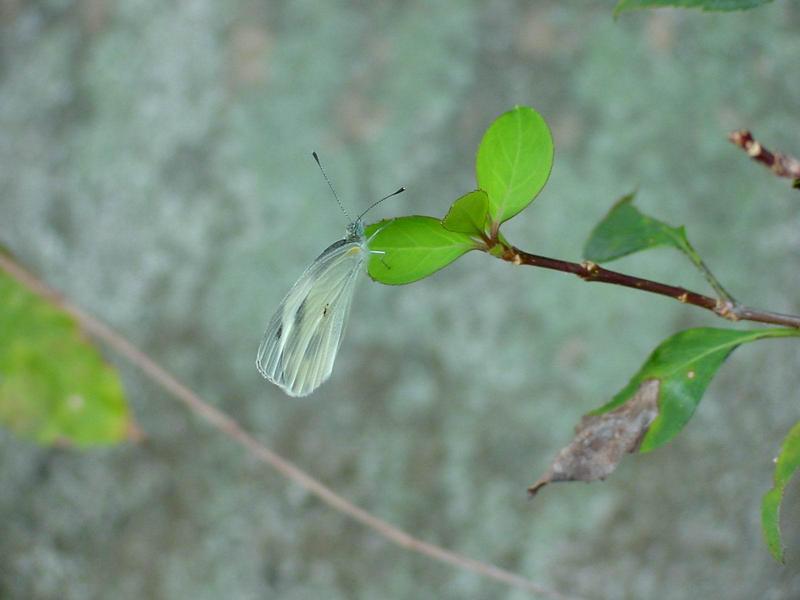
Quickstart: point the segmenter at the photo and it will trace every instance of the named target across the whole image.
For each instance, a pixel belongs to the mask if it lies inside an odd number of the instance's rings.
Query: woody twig
[[[749,130],[743,129],[729,133],[728,140],[745,150],[752,159],[768,167],[776,176],[789,178],[793,179],[793,187],[800,189],[800,161],[792,156],[778,152],[770,151],[754,138]]]

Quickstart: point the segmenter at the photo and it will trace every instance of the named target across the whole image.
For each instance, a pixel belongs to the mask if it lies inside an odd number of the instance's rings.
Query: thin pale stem
[[[31,291],[74,317],[89,334],[108,345],[136,366],[150,379],[224,435],[241,445],[255,458],[273,468],[284,477],[303,488],[336,511],[349,517],[395,545],[433,560],[468,571],[517,589],[544,597],[562,600],[575,598],[547,588],[514,573],[488,563],[484,563],[419,539],[355,505],[292,463],[264,445],[227,414],[209,404],[121,335],[104,323],[70,302],[30,273],[12,259],[0,253],[0,268]]]

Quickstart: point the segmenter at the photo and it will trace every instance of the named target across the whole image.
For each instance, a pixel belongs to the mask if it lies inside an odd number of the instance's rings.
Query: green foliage
[[[674,227],[643,214],[632,204],[635,194],[631,193],[620,199],[592,232],[584,247],[584,258],[597,263],[608,262],[636,252],[660,246],[670,246],[682,252],[703,275],[718,295],[719,299],[730,301],[730,296],[710,271],[689,241],[684,226]]]
[[[800,422],[797,422],[784,440],[780,453],[776,460],[774,475],[774,487],[764,495],[762,502],[762,529],[770,552],[777,561],[783,562],[783,547],[781,539],[779,519],[779,512],[785,488],[794,474],[800,467]]]
[[[386,253],[371,255],[368,266],[369,275],[376,281],[386,284],[397,285],[410,283],[428,276],[446,266],[468,251],[479,247],[477,243],[467,234],[446,230],[439,219],[423,216],[408,216],[369,225],[364,232],[368,238],[374,235],[370,243],[370,250]]]
[[[597,263],[608,262],[639,251],[659,246],[671,246],[690,255],[693,251],[686,236],[684,227],[673,227],[643,214],[632,204],[636,194],[632,193],[621,198],[612,208],[604,219],[595,227],[585,245],[583,253],[585,258]]]
[[[368,272],[374,280],[387,284],[405,284],[424,278],[449,264],[469,250],[482,249],[494,254],[501,253],[503,245],[508,245],[496,227],[528,206],[544,185],[552,168],[553,144],[549,129],[543,118],[532,108],[518,106],[497,118],[487,130],[479,146],[476,162],[476,176],[480,188],[464,195],[455,201],[443,220],[422,216],[403,217],[370,225],[365,232],[368,238],[374,235],[370,243],[370,249],[385,253],[370,256]],[[499,243],[488,249],[483,237],[492,235]]]
[[[780,328],[746,331],[712,328],[696,328],[683,331],[667,339],[656,348],[639,371],[623,389],[608,403],[591,414],[601,414],[614,409],[623,404],[635,394],[642,383],[648,380],[659,380],[659,414],[650,427],[641,444],[640,452],[650,451],[664,444],[677,434],[691,418],[707,387],[717,370],[734,349],[744,343],[770,337],[800,336],[800,330]]]
[[[697,8],[707,11],[730,11],[751,9],[770,2],[773,0],[620,0],[613,11],[615,16],[622,12],[645,8],[670,7]]]
[[[478,149],[476,161],[476,174],[478,187],[488,193],[489,211],[494,222],[499,224],[513,217],[531,203],[547,181],[552,167],[554,147],[550,131],[544,119],[533,108],[518,106],[499,117],[493,122],[484,135]]]
[[[482,190],[474,190],[456,200],[441,223],[448,231],[463,233],[480,236],[486,232],[487,221],[489,217],[488,206],[488,195]]]
[[[18,434],[42,444],[65,443],[86,446],[115,443],[125,439],[130,429],[130,419],[121,384],[116,372],[104,362],[99,354],[82,336],[76,323],[66,314],[29,292],[0,270],[0,366],[0,422]]]

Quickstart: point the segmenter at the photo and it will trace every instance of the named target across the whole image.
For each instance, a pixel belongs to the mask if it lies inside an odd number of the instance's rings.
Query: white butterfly
[[[257,354],[256,366],[263,376],[280,387],[290,396],[305,396],[313,392],[330,376],[337,353],[341,343],[357,280],[369,255],[384,253],[369,249],[369,243],[376,233],[366,240],[362,220],[367,211],[382,201],[405,190],[401,187],[398,191],[376,202],[348,225],[345,238],[330,245],[313,261],[290,290],[269,322]],[[347,213],[333,192],[342,211]],[[319,161],[315,152],[314,159]]]

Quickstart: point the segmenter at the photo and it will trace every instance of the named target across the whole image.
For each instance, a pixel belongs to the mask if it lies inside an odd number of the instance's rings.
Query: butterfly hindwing
[[[258,351],[257,366],[262,375],[282,388],[288,395],[301,396],[310,394],[330,376],[349,312],[356,282],[368,253],[363,240],[339,240],[325,250],[309,267],[291,289],[270,321]]]

